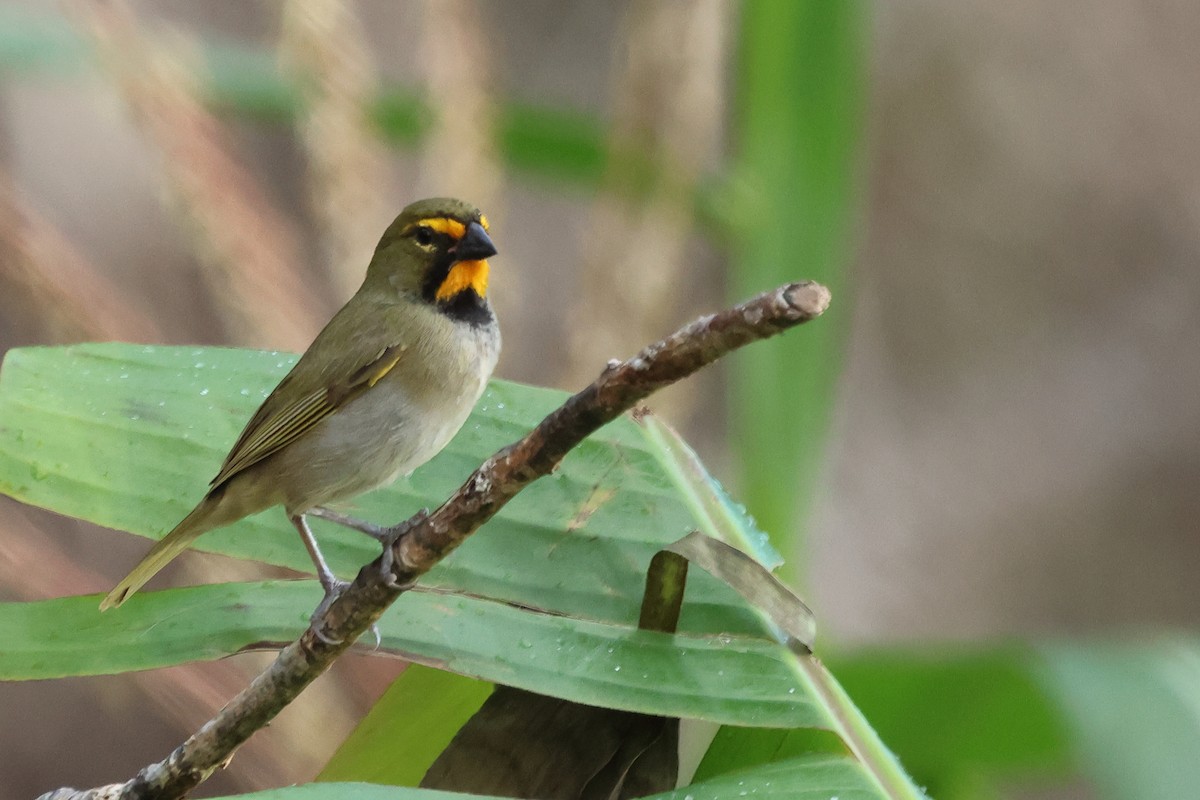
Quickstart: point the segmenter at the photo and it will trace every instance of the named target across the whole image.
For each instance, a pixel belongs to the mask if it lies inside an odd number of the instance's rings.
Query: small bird
[[[475,208],[460,200],[440,198],[419,201],[407,206],[382,235],[359,291],[339,310],[248,422],[201,502],[101,601],[100,610],[118,606],[202,534],[279,504],[302,537],[329,601],[343,586],[328,567],[307,524],[306,515],[320,516],[370,534],[389,546],[385,529],[337,513],[326,507],[388,483],[422,465],[440,451],[463,425],[496,365],[501,343],[497,321],[487,297],[489,258],[497,252],[489,236],[487,219]]]

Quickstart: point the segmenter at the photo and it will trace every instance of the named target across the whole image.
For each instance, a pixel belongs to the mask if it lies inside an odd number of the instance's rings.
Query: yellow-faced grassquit
[[[325,517],[383,538],[382,530],[326,508],[412,472],[440,451],[462,426],[495,367],[501,342],[496,319],[487,297],[488,259],[496,253],[484,218],[476,208],[459,200],[441,198],[418,201],[406,207],[382,235],[359,291],[339,310],[248,422],[201,502],[102,600],[101,610],[120,605],[201,534],[280,504],[303,539],[329,599],[340,587],[322,556],[304,517],[309,514]]]

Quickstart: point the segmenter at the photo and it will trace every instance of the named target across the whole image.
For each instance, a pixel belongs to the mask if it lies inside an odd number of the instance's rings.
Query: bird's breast
[[[495,366],[499,352],[499,337],[497,329],[455,325],[449,336],[434,336],[409,348],[402,363],[385,375],[380,381],[321,422],[312,433],[280,454],[287,463],[280,465],[288,484],[285,488],[289,510],[299,510],[345,500],[412,472],[441,451],[461,428],[482,393]]]

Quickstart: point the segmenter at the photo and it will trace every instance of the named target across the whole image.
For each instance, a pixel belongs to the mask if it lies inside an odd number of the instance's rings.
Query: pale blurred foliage
[[[878,5],[855,297],[835,298],[835,312],[853,316],[826,481],[813,525],[810,585],[825,641],[1113,630],[1114,625],[1194,624],[1200,609],[1194,565],[1200,563],[1197,344],[1200,340],[1200,109],[1194,101],[1200,5],[1134,6],[1109,0],[1052,4],[927,1]],[[100,338],[301,347],[352,289],[390,214],[416,196],[457,193],[482,205],[499,246],[492,282],[506,337],[502,377],[576,388],[603,364],[724,298],[719,263],[677,195],[723,167],[737,4],[699,3],[685,16],[674,3],[418,2],[209,3],[73,4],[73,23],[101,45],[102,72],[47,80],[5,79],[0,100],[0,325],[0,347]],[[258,668],[239,660],[132,676],[1,688],[5,708],[37,723],[1,727],[0,794],[25,795],[67,781],[90,785],[125,776],[171,747]],[[644,147],[671,161],[674,178],[633,203],[614,174],[595,192],[504,173],[493,142],[502,97],[586,110],[607,121],[613,145]],[[313,687],[201,794],[307,781],[398,667],[359,657]],[[0,501],[0,594],[15,599],[104,591],[145,549],[141,541]],[[276,51],[309,105],[294,127],[216,118],[195,96],[193,44],[211,36]],[[361,105],[379,85],[414,87],[432,104],[434,134],[413,151],[388,150],[371,132]],[[676,418],[719,474],[724,460],[719,384],[711,374],[675,396],[691,413]],[[191,554],[161,584],[264,575],[262,568]],[[87,718],[66,765],[56,743]]]
[[[660,171],[650,177],[648,187],[641,171],[620,160],[608,168],[604,185],[593,203],[581,246],[580,291],[572,306],[574,324],[568,333],[571,350],[562,381],[567,386],[584,385],[595,377],[598,364],[633,351],[656,338],[691,309],[683,309],[681,288],[695,277],[689,259],[696,251],[690,198],[718,155],[724,117],[723,75],[731,9],[718,1],[693,4],[649,3],[632,5],[623,27],[610,90],[614,105],[609,144],[614,153],[650,154]],[[681,414],[696,405],[694,386],[675,386],[654,401],[656,409]]]
[[[317,221],[322,253],[320,268],[329,272],[336,298],[350,297],[362,281],[362,266],[370,259],[375,238],[391,219],[390,187],[380,180],[388,155],[368,116],[369,104],[379,90],[372,56],[365,41],[362,23],[354,9],[339,0],[293,0],[283,4],[279,46],[281,66],[298,83],[303,101],[303,112],[297,126],[308,167],[307,181],[309,209]]]

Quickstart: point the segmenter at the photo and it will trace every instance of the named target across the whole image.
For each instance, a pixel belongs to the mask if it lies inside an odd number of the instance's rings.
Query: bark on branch
[[[238,746],[270,721],[380,617],[402,592],[498,512],[511,498],[536,479],[549,474],[570,450],[592,433],[657,390],[691,374],[736,348],[773,335],[823,314],[831,298],[826,288],[814,282],[800,282],[781,287],[722,312],[700,318],[623,362],[611,362],[596,381],[569,399],[521,439],[487,459],[447,501],[429,515],[419,515],[397,527],[408,529],[392,549],[391,568],[385,572],[382,557],[363,567],[349,588],[298,639],[282,649],[274,662],[200,729],[162,761],[147,766],[129,782],[86,790],[60,789],[43,795],[38,800],[164,799],[184,796],[230,758]]]

